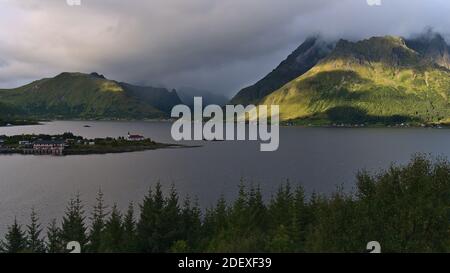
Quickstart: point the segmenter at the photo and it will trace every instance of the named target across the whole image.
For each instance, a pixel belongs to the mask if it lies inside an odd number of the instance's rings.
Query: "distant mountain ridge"
[[[304,124],[363,123],[397,123],[409,121],[419,123],[446,123],[450,121],[450,106],[449,102],[450,92],[450,48],[440,34],[427,33],[412,39],[391,36],[375,37],[355,42],[341,40],[336,43],[332,50],[305,72],[300,71],[295,78],[275,89],[266,88],[266,96],[254,100],[259,95],[255,89],[251,95],[241,91],[231,102],[239,101],[244,104],[279,104],[281,120],[289,120]],[[264,79],[258,83],[264,83]]]
[[[0,117],[7,118],[18,118],[22,117],[39,119],[70,118],[93,119],[138,119],[165,118],[169,116],[169,111],[173,106],[182,103],[175,91],[169,91],[163,88],[145,87],[110,80],[95,72],[90,74],[64,72],[52,78],[45,78],[17,88],[9,89],[0,89],[0,113]]]
[[[211,92],[204,90],[200,90],[195,88],[189,87],[180,87],[177,92],[182,102],[190,107],[193,107],[194,101],[194,97],[202,97],[203,106],[204,105],[209,105],[213,104],[216,105],[223,106],[228,103],[229,99],[223,95]]]

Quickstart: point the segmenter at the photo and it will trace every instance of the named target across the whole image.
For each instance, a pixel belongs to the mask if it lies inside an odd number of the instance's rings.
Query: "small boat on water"
[[[84,125],[85,128],[90,128],[92,126],[88,125]]]

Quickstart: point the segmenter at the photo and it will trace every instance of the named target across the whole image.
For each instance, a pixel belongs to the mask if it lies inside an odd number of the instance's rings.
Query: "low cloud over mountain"
[[[0,87],[12,87],[31,80],[53,75],[63,71],[99,71],[109,77],[133,83],[158,85],[174,88],[182,86],[192,86],[231,96],[241,88],[255,82],[270,71],[290,52],[312,34],[319,33],[330,39],[340,38],[357,39],[377,35],[410,35],[420,32],[428,26],[445,35],[450,23],[447,13],[450,8],[448,1],[436,0],[384,0],[381,6],[369,6],[365,0],[310,0],[306,1],[294,0],[223,0],[156,0],[152,1],[130,0],[82,0],[81,7],[69,7],[64,0],[2,0],[0,6]]]

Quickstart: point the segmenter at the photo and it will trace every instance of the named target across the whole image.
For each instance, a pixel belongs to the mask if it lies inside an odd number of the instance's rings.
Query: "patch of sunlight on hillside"
[[[101,83],[100,88],[101,91],[104,92],[124,92],[123,88],[115,83],[113,82],[108,81],[106,82]]]
[[[443,124],[447,124],[450,125],[450,117],[448,118],[446,118],[439,121],[439,123]]]

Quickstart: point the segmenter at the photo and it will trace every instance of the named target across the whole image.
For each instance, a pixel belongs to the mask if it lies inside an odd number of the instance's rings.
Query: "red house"
[[[133,135],[128,132],[127,140],[130,141],[141,141],[145,140],[144,136],[138,135]]]
[[[61,140],[39,140],[33,143],[33,150],[35,154],[45,154],[62,155],[65,147],[65,141]]]

